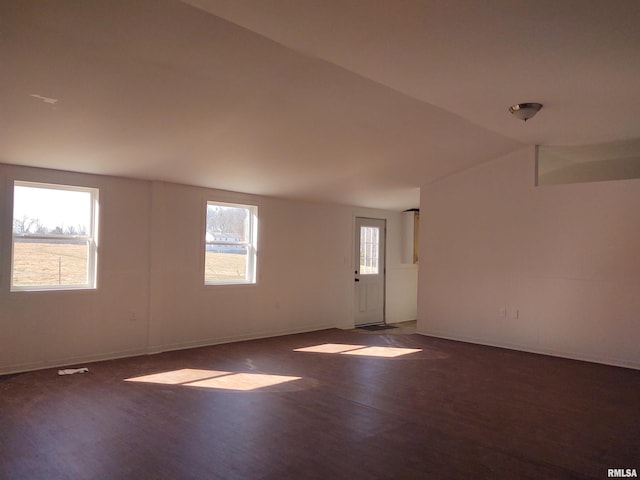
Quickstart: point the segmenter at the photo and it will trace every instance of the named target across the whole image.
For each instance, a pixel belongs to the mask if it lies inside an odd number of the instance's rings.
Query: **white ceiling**
[[[203,0],[69,1],[0,0],[0,162],[185,183],[266,195],[394,209],[417,207],[419,186],[530,144],[572,145],[640,137],[640,2],[636,0],[421,0]],[[545,104],[540,114],[526,123],[509,116],[508,105],[528,100]]]

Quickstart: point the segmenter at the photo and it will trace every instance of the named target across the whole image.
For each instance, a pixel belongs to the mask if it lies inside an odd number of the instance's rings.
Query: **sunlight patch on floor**
[[[342,353],[350,350],[354,350],[363,348],[363,346],[361,345],[337,344],[327,343],[324,344],[313,346],[296,349],[294,351],[302,352],[323,353]]]
[[[283,383],[302,379],[299,377],[267,374],[245,373],[233,373],[226,376],[212,378],[186,384],[187,386],[196,387],[219,389],[243,391],[249,391],[261,388],[278,385]]]
[[[144,376],[129,378],[124,381],[128,382],[149,383],[171,385],[179,385],[191,387],[243,391],[250,391],[303,379],[301,377],[269,374],[236,372],[190,369],[181,369],[172,371],[158,373]]]
[[[404,348],[396,347],[374,346],[367,347],[356,350],[352,350],[344,352],[341,354],[350,355],[368,356],[390,358],[406,355],[423,351],[420,349]]]
[[[195,381],[207,379],[222,375],[227,375],[231,373],[229,372],[208,370],[188,369],[179,369],[181,370],[168,371],[150,375],[126,379],[125,381],[133,382],[163,384],[170,385],[184,384]]]
[[[387,358],[397,357],[414,353],[421,352],[421,349],[379,346],[371,346],[327,343],[303,348],[293,349],[297,352],[328,353],[348,355],[368,356],[372,357]]]

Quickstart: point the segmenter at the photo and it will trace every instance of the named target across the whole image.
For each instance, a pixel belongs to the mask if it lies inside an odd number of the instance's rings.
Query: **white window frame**
[[[90,194],[90,215],[87,235],[57,235],[53,234],[31,235],[16,235],[13,231],[14,214],[12,211],[12,249],[10,287],[10,292],[47,291],[83,290],[95,290],[97,286],[98,227],[99,203],[99,189],[88,187],[38,182],[14,180],[13,194],[15,194],[15,187],[41,188],[47,190],[58,190],[78,192],[85,192]],[[33,285],[14,285],[14,261],[15,239],[20,237],[38,240],[58,240],[62,238],[86,241],[88,246],[87,269],[87,282],[79,284],[69,284],[59,285],[55,284]]]
[[[257,271],[258,205],[242,204],[208,200],[205,205],[204,240],[203,277],[205,285],[248,285],[257,283]],[[248,231],[246,237],[247,241],[207,241],[207,212],[209,206],[216,206],[249,209]],[[246,248],[247,256],[244,280],[233,279],[225,280],[206,280],[206,254],[208,245],[235,246],[241,246]]]

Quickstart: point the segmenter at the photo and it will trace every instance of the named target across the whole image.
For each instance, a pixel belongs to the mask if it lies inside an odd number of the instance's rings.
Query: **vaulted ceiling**
[[[640,3],[636,0],[370,0],[96,0],[92,1],[0,0],[0,162],[137,178],[163,180],[265,195],[393,209],[417,207],[420,186],[530,144],[576,145],[640,137]],[[544,103],[543,111],[525,124],[506,111],[510,104],[528,101]]]

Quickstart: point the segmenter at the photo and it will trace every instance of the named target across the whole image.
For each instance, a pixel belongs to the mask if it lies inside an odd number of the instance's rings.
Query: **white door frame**
[[[354,256],[352,264],[354,273],[354,310],[353,317],[355,326],[360,326],[386,323],[386,219],[356,216],[354,224]],[[379,244],[377,274],[366,274],[360,271],[360,238],[361,226],[378,228],[379,234],[378,240]]]

